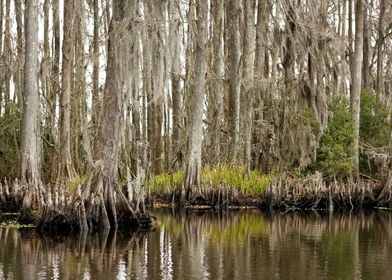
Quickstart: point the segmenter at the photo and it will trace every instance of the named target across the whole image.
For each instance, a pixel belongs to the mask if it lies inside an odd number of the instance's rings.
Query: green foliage
[[[319,121],[318,121],[315,113],[314,110],[310,109],[307,107],[305,107],[303,112],[303,116],[305,119],[306,123],[310,126],[313,133],[313,134],[317,135],[319,133],[320,129],[320,125]]]
[[[360,128],[360,142],[368,149],[384,149],[388,146],[390,138],[388,115],[389,115],[387,106],[380,101],[375,93],[363,91],[361,95]],[[376,176],[380,168],[379,164],[372,160],[368,157],[366,152],[363,148],[360,154],[360,167],[361,173],[371,176]]]
[[[19,160],[20,133],[21,117],[21,113],[17,105],[11,102],[8,105],[8,110],[7,114],[0,116],[0,178],[14,178],[18,176]]]
[[[327,131],[323,135],[320,140],[319,148],[317,152],[317,159],[314,167],[322,172],[326,176],[335,176],[338,178],[343,178],[349,175],[352,170],[352,160],[351,156],[352,152],[352,145],[354,137],[354,131],[353,124],[349,108],[346,100],[342,98],[335,98],[332,102],[330,106],[332,112],[332,116],[329,120]]]
[[[361,141],[371,145],[371,146],[379,148],[388,145],[390,136],[389,131],[388,114],[388,109],[386,105],[382,103],[374,93],[363,91],[361,95],[360,114],[360,137]]]
[[[213,187],[224,186],[237,189],[240,193],[256,195],[261,194],[272,181],[273,177],[269,174],[265,175],[255,171],[247,171],[245,166],[229,165],[223,165],[219,164],[214,166],[206,166],[202,169],[201,176],[202,185],[203,184]],[[183,181],[183,172],[177,172],[172,174],[164,173],[150,178],[146,183],[147,188],[151,191],[160,193],[165,192],[171,192],[177,186],[181,185]]]

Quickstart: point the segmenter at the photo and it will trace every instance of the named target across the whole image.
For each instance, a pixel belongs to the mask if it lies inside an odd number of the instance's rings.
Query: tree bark
[[[254,122],[256,127],[254,130],[252,142],[254,146],[252,156],[252,163],[253,167],[263,171],[263,172],[267,172],[268,168],[269,154],[268,139],[264,139],[261,135],[267,135],[267,133],[261,133],[267,129],[263,125],[262,127],[263,119],[264,95],[267,94],[268,89],[272,89],[271,85],[267,86],[266,82],[270,82],[269,77],[269,70],[271,69],[273,73],[276,73],[276,64],[274,58],[272,62],[272,67],[268,67],[268,27],[271,5],[270,0],[258,1],[257,12],[256,38],[254,72],[255,80],[255,85]],[[274,48],[275,57],[277,58],[278,49]],[[271,79],[275,79],[275,75],[271,75]]]
[[[94,25],[93,34],[93,52],[92,61],[93,65],[92,84],[93,82],[92,89],[92,122],[94,126],[99,125],[99,113],[101,109],[101,99],[99,85],[99,74],[100,70],[99,69],[100,63],[99,46],[100,48],[99,39],[99,0],[93,0],[93,21]]]
[[[23,71],[24,53],[23,40],[24,42],[23,23],[23,12],[21,0],[15,0],[15,9],[17,28],[17,52],[18,56],[17,63],[17,67],[15,79],[15,93],[18,99],[18,103],[21,110],[23,110]]]
[[[48,177],[54,181],[58,175],[58,159],[59,155],[55,147],[59,142],[58,132],[58,128],[56,124],[56,113],[58,105],[57,104],[58,98],[60,94],[60,15],[59,0],[52,0],[52,22],[53,38],[52,57],[50,79],[51,95],[48,101],[48,108],[47,112],[48,128],[50,131],[48,135],[48,142],[51,143],[52,151],[48,153],[49,161],[47,162],[50,173]]]
[[[369,79],[370,68],[369,70],[370,62],[370,47],[371,49],[370,40],[371,36],[369,26],[369,17],[368,12],[365,12],[363,18],[363,53],[362,80],[362,86],[365,90],[370,88]],[[366,7],[367,6],[369,5],[368,0],[363,0]]]
[[[162,45],[165,35],[163,31],[163,11],[162,2],[157,0],[146,3],[145,8],[146,19],[148,27],[147,37],[145,42],[148,44],[146,51],[148,58],[146,62],[147,75],[150,75],[150,81],[147,81],[148,115],[148,138],[150,149],[150,157],[151,167],[149,173],[153,175],[158,174],[162,172],[162,159],[163,143],[161,134],[163,114],[164,86],[164,48]]]
[[[38,118],[39,105],[38,84],[38,71],[39,73],[38,58],[39,47],[38,38],[38,3],[34,0],[26,0],[25,15],[25,30],[26,38],[25,45],[26,55],[24,69],[24,101],[21,140],[20,174],[22,181],[32,186],[37,186],[40,180],[38,146]]]
[[[76,0],[74,9],[75,11],[73,33],[75,37],[74,42],[75,57],[74,70],[75,73],[72,80],[73,87],[71,95],[72,102],[71,105],[71,111],[74,117],[72,118],[71,127],[71,143],[72,141],[71,157],[73,161],[72,166],[78,174],[84,173],[85,166],[83,146],[81,142],[83,137],[89,137],[83,128],[87,127],[86,121],[87,117],[87,106],[86,101],[87,97],[86,90],[86,82],[85,78],[86,74],[85,61],[86,56],[84,50],[85,40],[85,36],[83,27],[86,25],[85,18],[86,18],[85,14],[86,8],[84,2]]]
[[[243,44],[243,76],[241,92],[242,96],[241,108],[243,153],[242,158],[245,165],[250,169],[251,157],[251,151],[252,147],[251,139],[253,127],[253,121],[254,117],[253,110],[255,89],[254,86],[254,71],[255,49],[255,4],[254,0],[244,0],[244,15],[245,21],[243,35],[244,33]],[[265,53],[261,54],[264,56]]]
[[[4,9],[3,8],[3,0],[0,0],[0,27],[1,32],[0,41],[0,64],[3,64],[3,42],[2,30],[3,22]],[[2,104],[3,98],[3,84],[4,74],[2,70],[0,73],[0,104]],[[2,106],[0,106],[0,116],[2,113]]]
[[[5,69],[4,78],[5,83],[4,106],[4,113],[6,116],[9,112],[11,97],[11,86],[12,68],[13,68],[11,55],[11,24],[10,26],[11,17],[10,0],[5,0],[5,23],[4,38],[3,61],[5,65]]]
[[[230,138],[229,143],[228,157],[229,161],[233,162],[236,160],[239,143],[239,136],[240,104],[241,83],[240,60],[240,51],[241,47],[240,42],[240,16],[241,10],[239,1],[235,0],[229,0],[226,8],[227,10],[228,22],[227,26],[228,38],[228,63],[229,95],[229,109],[228,113],[229,133]]]
[[[58,176],[60,180],[74,177],[75,173],[72,160],[71,151],[71,83],[73,75],[74,38],[73,34],[74,16],[74,0],[68,0],[64,2],[64,27],[63,42],[62,65],[62,82],[61,87],[60,110],[61,115],[60,120],[60,145],[61,149],[59,167],[59,174]]]
[[[188,143],[188,150],[187,163],[185,172],[184,185],[185,190],[188,195],[192,187],[200,187],[201,158],[202,138],[203,103],[205,95],[205,86],[206,80],[205,76],[206,72],[206,49],[208,26],[208,2],[203,0],[198,0],[196,6],[197,19],[196,26],[197,32],[196,43],[195,66],[194,93],[192,96],[192,100],[190,128]]]
[[[350,71],[352,71],[351,68],[352,68],[353,56],[354,55],[353,46],[354,39],[353,38],[353,11],[354,7],[353,2],[355,0],[348,0],[348,44],[349,59],[350,63]]]
[[[381,96],[383,96],[384,92],[384,82],[383,65],[384,61],[383,57],[384,55],[383,51],[384,39],[384,24],[385,18],[386,4],[386,0],[380,0],[379,16],[378,29],[377,50],[377,63],[376,84],[376,92]]]
[[[222,45],[223,33],[224,23],[223,25],[224,17],[224,1],[215,0],[211,1],[211,5],[213,25],[212,46],[212,71],[211,94],[209,105],[209,110],[211,111],[210,128],[210,137],[211,139],[210,144],[211,146],[209,151],[212,155],[211,159],[212,163],[218,163],[221,159],[221,137],[223,125],[224,86],[223,84],[224,76],[224,57]]]
[[[353,56],[352,68],[351,77],[352,81],[351,94],[351,105],[352,115],[354,130],[353,153],[352,157],[353,163],[353,173],[355,177],[359,178],[359,127],[360,105],[360,100],[362,81],[362,73],[363,51],[363,23],[364,11],[363,4],[362,0],[358,0],[356,4],[355,17],[355,48]]]
[[[121,189],[117,184],[118,178],[119,157],[121,144],[121,132],[120,128],[122,121],[122,115],[124,108],[122,103],[125,97],[123,87],[125,80],[121,80],[126,76],[122,76],[123,66],[123,60],[127,59],[124,43],[129,31],[125,26],[127,27],[126,12],[129,7],[126,1],[118,0],[113,0],[113,15],[109,30],[108,54],[107,61],[106,79],[103,100],[102,120],[99,129],[99,134],[96,145],[96,151],[94,167],[90,180],[92,187],[89,197],[92,199],[100,198],[97,202],[100,206],[100,213],[98,219],[99,226],[103,228],[117,228],[119,219],[131,220],[132,223],[140,224],[139,216],[143,214],[141,209],[136,207],[143,207],[139,203],[133,208]],[[121,205],[122,216],[117,216],[117,208]],[[89,189],[87,184],[85,191]],[[138,200],[143,200],[139,196]],[[91,205],[88,211],[91,211]]]
[[[181,137],[182,118],[181,117],[182,101],[181,80],[180,57],[180,51],[181,42],[179,34],[180,34],[180,18],[178,6],[178,1],[173,1],[169,3],[170,7],[170,38],[172,62],[171,69],[172,96],[172,133],[171,146],[172,160],[170,168],[177,170],[182,167],[182,155],[183,151]]]

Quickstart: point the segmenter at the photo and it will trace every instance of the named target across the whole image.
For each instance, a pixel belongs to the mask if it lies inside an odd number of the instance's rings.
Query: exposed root
[[[94,180],[90,180],[83,190],[80,185],[73,194],[67,194],[62,187],[48,187],[44,192],[39,188],[35,189],[22,185],[16,180],[11,184],[7,182],[0,184],[0,211],[7,212],[20,212],[18,221],[22,224],[28,224],[35,223],[40,230],[65,233],[91,231],[122,228],[125,229],[135,229],[140,227],[147,228],[151,226],[152,220],[146,210],[144,204],[144,194],[142,189],[128,188],[124,189],[112,183],[100,173],[96,175]],[[128,197],[134,197],[130,201]],[[134,193],[129,195],[129,191]]]
[[[391,202],[391,196],[378,195],[382,188],[376,181],[366,180],[360,180],[356,182],[349,180],[345,182],[332,181],[325,181],[322,177],[320,173],[316,173],[304,179],[293,179],[286,176],[279,177],[267,190],[263,196],[262,203],[262,208],[279,209],[289,209],[293,210],[300,209],[326,209],[330,210],[337,209],[352,210],[355,208],[363,208],[383,206]],[[384,188],[381,193],[385,192]]]

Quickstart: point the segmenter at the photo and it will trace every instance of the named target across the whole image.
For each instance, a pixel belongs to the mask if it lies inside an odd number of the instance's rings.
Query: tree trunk
[[[145,77],[151,80],[147,81],[148,113],[148,138],[149,142],[151,167],[149,173],[153,175],[161,173],[162,169],[162,159],[163,143],[161,134],[163,114],[164,88],[164,48],[162,43],[164,40],[165,35],[163,31],[163,11],[162,2],[156,0],[145,3],[145,11],[148,28],[147,29],[147,38],[145,38],[146,45],[145,49],[148,57],[146,61],[146,66],[147,74],[151,78]]]
[[[378,29],[377,50],[377,63],[376,84],[376,92],[381,96],[383,96],[384,92],[383,65],[384,61],[383,57],[384,33],[384,24],[385,18],[386,4],[386,0],[380,0],[379,16]]]
[[[100,63],[99,48],[100,44],[99,43],[99,0],[93,0],[93,20],[94,24],[93,37],[93,51],[92,62],[93,66],[92,83],[92,122],[94,126],[99,125],[99,115],[98,115],[101,110],[101,99],[99,85],[99,70]]]
[[[72,128],[71,133],[72,145],[71,156],[73,161],[72,165],[77,174],[84,173],[85,165],[84,155],[81,142],[83,137],[88,137],[87,132],[82,129],[88,125],[83,124],[87,118],[87,106],[85,101],[87,98],[86,89],[85,72],[85,59],[86,55],[84,51],[85,40],[85,36],[83,28],[86,24],[85,19],[86,18],[85,13],[86,9],[84,1],[75,1],[75,12],[73,33],[75,37],[74,44],[75,53],[74,64],[75,74],[72,79],[73,85],[73,89],[71,95],[72,100],[71,107],[71,111],[75,117],[72,118],[71,126]]]
[[[224,77],[224,56],[222,48],[224,11],[224,1],[215,0],[211,2],[213,26],[212,47],[213,56],[212,54],[212,70],[211,95],[209,103],[209,109],[211,113],[209,133],[211,138],[210,145],[210,152],[212,155],[211,159],[212,163],[218,163],[221,159],[221,132],[223,124],[224,87],[223,83]]]
[[[96,145],[96,159],[94,168],[90,180],[92,189],[88,196],[99,205],[100,210],[97,219],[98,226],[104,228],[116,228],[122,220],[133,225],[139,226],[141,222],[139,218],[144,215],[143,211],[144,207],[139,203],[133,208],[117,183],[118,177],[118,160],[120,152],[121,142],[121,133],[120,126],[122,120],[124,93],[123,87],[125,80],[122,80],[122,70],[123,60],[127,59],[127,49],[128,45],[123,42],[128,35],[129,30],[123,27],[128,26],[126,11],[129,7],[126,1],[118,0],[113,0],[113,15],[109,30],[108,56],[107,61],[106,80],[103,98],[103,106],[102,119],[99,129],[99,135]],[[94,205],[90,205],[86,212],[90,213],[94,210]],[[88,183],[85,188],[85,192],[91,190]],[[121,211],[121,216],[117,215],[117,211]],[[139,192],[137,195],[142,196]],[[137,199],[142,200],[139,196]]]
[[[268,170],[269,150],[268,145],[263,143],[268,143],[268,139],[263,139],[262,136],[268,134],[262,132],[266,129],[261,125],[263,122],[263,95],[267,93],[266,81],[268,81],[269,67],[265,67],[268,63],[268,26],[270,10],[270,0],[265,1],[258,1],[257,12],[256,38],[254,72],[255,80],[255,90],[254,115],[254,120],[255,128],[253,134],[253,139],[252,143],[254,146],[252,156],[252,167],[256,168],[265,172]],[[277,69],[273,62],[272,64],[272,69]],[[275,48],[274,53],[278,52]],[[272,78],[274,78],[273,74]]]
[[[32,187],[36,187],[40,181],[39,162],[38,145],[38,113],[39,109],[38,80],[39,67],[38,62],[39,43],[38,42],[38,3],[34,0],[27,0],[25,10],[25,30],[26,38],[25,45],[26,55],[24,69],[24,101],[21,140],[20,174],[22,182],[23,182]],[[28,208],[30,205],[23,205]],[[25,203],[29,203],[28,198]]]
[[[47,119],[49,132],[48,137],[48,143],[51,143],[51,150],[48,154],[48,161],[44,164],[48,164],[48,168],[50,171],[49,178],[54,181],[55,181],[58,175],[58,152],[55,148],[59,141],[58,136],[58,128],[56,124],[56,112],[58,107],[57,103],[60,92],[60,15],[59,0],[52,0],[52,22],[53,38],[52,61],[50,77],[51,95],[48,101]]]
[[[189,129],[190,128],[188,143],[188,151],[187,163],[185,172],[184,185],[185,190],[189,199],[190,192],[192,187],[200,187],[201,158],[202,138],[203,103],[205,95],[205,85],[206,81],[205,77],[206,71],[206,49],[208,26],[208,2],[203,0],[198,0],[196,6],[197,19],[196,27],[197,33],[196,42],[194,91],[192,98],[191,117]]]
[[[49,14],[50,2],[49,0],[45,0],[43,5],[44,21],[44,31],[43,54],[43,58],[41,64],[41,81],[43,94],[47,102],[43,104],[43,108],[47,113],[43,115],[45,124],[42,128],[42,138],[46,140],[43,142],[42,169],[48,172],[43,172],[42,177],[43,180],[51,180],[50,176],[51,162],[53,162],[54,153],[53,152],[53,139],[51,133],[54,121],[53,122],[52,102],[53,88],[52,86],[53,84],[51,80],[51,67],[50,46],[49,37],[50,33],[49,24]]]
[[[5,12],[5,23],[4,38],[3,61],[5,65],[5,69],[4,78],[5,83],[4,106],[4,112],[6,116],[9,112],[11,97],[11,84],[12,70],[13,66],[11,50],[11,27],[10,23],[11,19],[10,6],[10,0],[6,0],[5,3],[6,7]]]
[[[355,19],[355,48],[353,57],[351,77],[352,81],[351,94],[351,105],[352,115],[354,130],[353,153],[352,157],[353,159],[353,172],[354,176],[358,178],[359,174],[359,127],[360,105],[361,85],[363,54],[363,24],[364,10],[362,0],[358,0],[356,4]]]
[[[2,35],[3,18],[4,14],[3,3],[4,0],[0,0],[0,19],[1,33]],[[0,36],[0,54],[2,53],[3,37],[4,36]]]
[[[4,13],[3,4],[3,0],[0,0],[0,31],[1,29],[0,35],[1,33],[0,40],[0,64],[3,64],[3,51],[2,53],[3,47],[3,38],[2,34],[3,18]],[[0,73],[0,103],[1,105],[2,104],[3,98],[3,84],[4,74],[2,70]],[[2,113],[2,106],[0,105],[0,116]]]
[[[73,73],[74,40],[73,36],[74,14],[74,0],[66,0],[64,8],[64,26],[63,43],[62,66],[62,83],[61,87],[60,110],[61,115],[60,122],[60,145],[61,149],[59,167],[59,174],[58,176],[60,180],[74,177],[75,175],[71,154],[71,84]]]
[[[349,41],[348,48],[350,65],[350,69],[352,72],[351,67],[352,69],[353,56],[354,52],[353,51],[353,21],[353,8],[354,10],[353,4],[354,0],[348,0],[348,43]]]
[[[180,17],[177,4],[178,5],[177,1],[173,1],[169,3],[170,7],[170,23],[170,33],[171,55],[172,62],[171,69],[172,97],[172,133],[171,146],[172,160],[170,168],[171,169],[177,170],[182,167],[182,155],[183,151],[181,137],[182,118],[181,117],[182,101],[181,86],[181,82],[180,78],[181,74],[180,61],[180,51],[181,42],[179,34],[180,34]]]
[[[249,169],[251,161],[251,151],[252,147],[251,142],[251,138],[253,127],[253,107],[255,99],[254,96],[255,92],[254,83],[254,71],[255,49],[255,8],[255,4],[254,0],[244,0],[244,12],[245,22],[243,34],[244,34],[243,43],[243,76],[241,92],[242,92],[241,113],[243,152],[242,159],[243,157],[243,162]]]
[[[370,47],[371,49],[370,41],[371,35],[369,27],[369,17],[368,12],[365,12],[363,18],[363,53],[362,80],[362,86],[365,90],[370,88],[369,79],[370,68],[369,70],[370,62]],[[363,0],[366,7],[368,4],[368,0]]]
[[[23,90],[23,70],[24,52],[24,48],[23,43],[24,39],[23,28],[23,12],[21,0],[15,0],[15,8],[17,28],[17,52],[18,54],[17,67],[15,79],[15,93],[18,99],[18,103],[21,110],[23,110],[23,96],[22,98]]]
[[[239,0],[229,0],[226,9],[227,9],[228,23],[227,27],[228,37],[228,63],[229,95],[229,108],[228,112],[229,132],[229,146],[228,157],[229,161],[234,162],[237,156],[239,141],[239,126],[240,104],[241,81],[240,64],[240,29],[239,31],[240,23],[240,16],[241,10]]]

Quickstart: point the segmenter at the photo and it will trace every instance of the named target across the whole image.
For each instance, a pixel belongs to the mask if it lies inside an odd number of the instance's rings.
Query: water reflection
[[[163,224],[154,232],[121,234],[110,232],[74,238],[57,238],[41,236],[32,230],[18,230],[0,227],[0,279],[205,279],[392,279],[392,215],[387,212],[374,212],[369,214],[337,215],[330,217],[322,217],[317,214],[306,215],[294,214],[284,215],[278,214],[266,215],[256,211],[233,211],[222,213],[215,213],[208,211],[194,211],[175,213],[167,210],[154,213]]]

